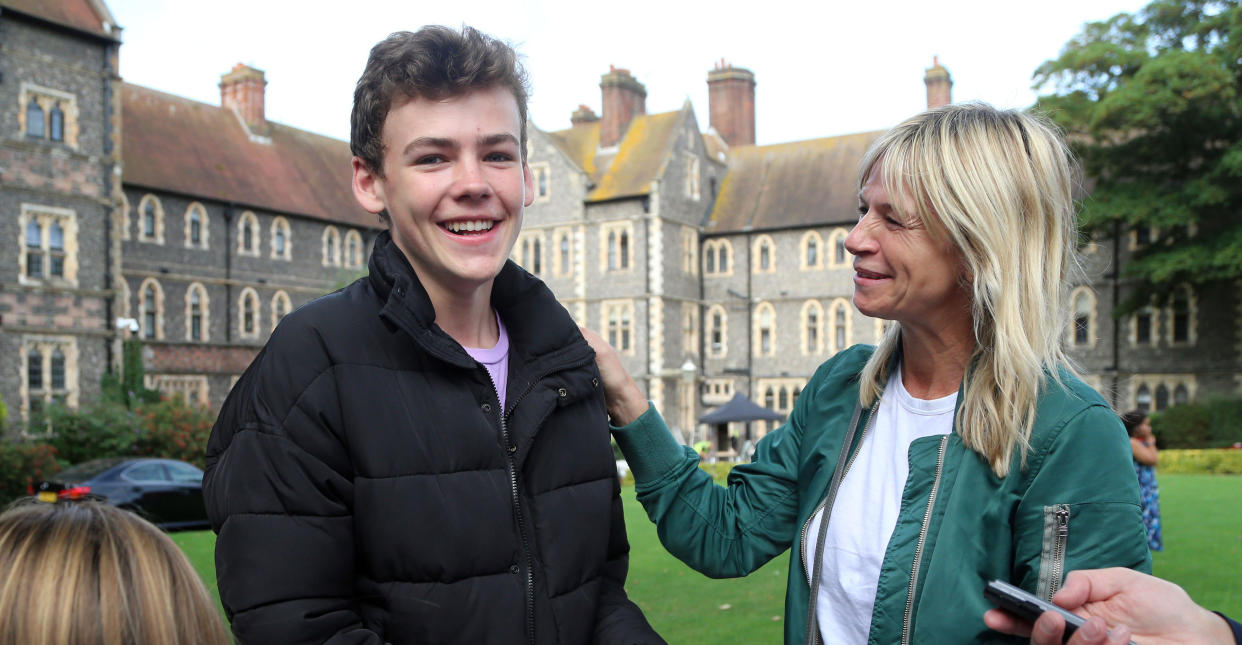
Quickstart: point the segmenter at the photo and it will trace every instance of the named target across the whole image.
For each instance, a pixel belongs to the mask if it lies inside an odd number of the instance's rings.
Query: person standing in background
[[[1162,551],[1163,547],[1157,483],[1155,475],[1155,470],[1158,463],[1158,451],[1149,418],[1143,411],[1133,410],[1122,415],[1122,420],[1130,437],[1134,465],[1140,486],[1143,520],[1147,530],[1149,548],[1153,551]]]

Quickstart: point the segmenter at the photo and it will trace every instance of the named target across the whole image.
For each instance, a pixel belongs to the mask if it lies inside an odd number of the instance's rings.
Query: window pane
[[[53,141],[63,141],[63,130],[64,114],[57,103],[50,112],[50,139]]]
[[[26,225],[26,245],[30,248],[41,248],[42,244],[42,230],[38,222],[32,218]]]
[[[1136,407],[1143,412],[1151,412],[1151,394],[1149,388],[1145,385],[1141,385],[1136,394]]]
[[[169,478],[163,466],[158,463],[148,463],[135,466],[126,471],[123,476],[130,481],[169,481]]]
[[[715,273],[715,248],[708,246],[705,251],[705,273]]]
[[[1174,389],[1173,399],[1175,405],[1181,405],[1189,402],[1188,391],[1185,385],[1180,384]]]
[[[727,272],[729,269],[729,259],[728,246],[726,245],[720,247],[719,266],[719,272]]]
[[[532,252],[533,256],[532,260],[533,274],[538,275],[542,274],[541,260],[541,244],[540,240],[536,238],[533,242],[532,247]]]
[[[839,237],[837,242],[835,251],[836,259],[836,263],[839,265],[845,264],[847,252],[845,248],[844,239]]]
[[[809,239],[807,244],[806,253],[806,262],[808,266],[813,266],[817,265],[818,261],[817,255],[818,251],[817,244],[814,239]]]
[[[54,390],[65,390],[65,358],[63,353],[58,349],[53,352],[51,363],[51,385]]]
[[[56,254],[49,257],[49,275],[54,277],[63,278],[64,276],[64,258],[63,254]]]
[[[620,269],[624,269],[628,268],[628,247],[629,245],[628,232],[622,231],[619,236],[619,256],[618,260]]]
[[[42,354],[32,347],[27,354],[27,369],[28,389],[32,391],[43,389],[43,371]]]
[[[44,112],[33,97],[27,107],[27,136],[37,138],[43,138],[45,133]]]
[[[253,235],[252,228],[249,224],[243,225],[243,239],[242,246],[244,251],[253,251]]]
[[[64,250],[64,231],[59,222],[53,221],[50,226],[49,231],[49,248],[52,250]]]
[[[1087,316],[1079,314],[1074,318],[1074,341],[1076,345],[1086,345],[1089,341],[1089,320]]]
[[[153,202],[148,201],[143,210],[143,235],[147,237],[154,237],[156,226],[156,211]]]
[[[1168,407],[1169,399],[1169,390],[1165,385],[1161,384],[1156,388],[1155,405],[1157,411],[1162,411]]]
[[[41,251],[35,250],[27,253],[27,276],[34,278],[43,277],[43,256]]]
[[[1141,343],[1149,343],[1151,340],[1151,313],[1147,311],[1136,314],[1136,342]]]
[[[197,245],[201,244],[201,219],[198,211],[191,214],[190,231],[191,242],[193,245]]]
[[[769,269],[770,265],[770,248],[765,244],[760,247],[760,268],[765,271]]]
[[[276,231],[274,240],[275,252],[279,255],[283,255],[285,250],[285,235],[282,229],[278,228]]]

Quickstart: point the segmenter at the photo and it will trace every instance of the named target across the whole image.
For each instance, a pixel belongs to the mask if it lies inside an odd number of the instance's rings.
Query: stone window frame
[[[286,218],[278,215],[273,218],[269,227],[269,258],[276,260],[291,261],[292,257],[292,233],[290,224]],[[284,249],[277,249],[278,234],[283,233]]]
[[[853,256],[844,248],[844,243],[849,233],[848,229],[838,227],[833,229],[829,235],[825,249],[825,253],[828,259],[827,267],[834,269],[852,269],[853,265]],[[838,259],[838,250],[843,251],[843,256]]]
[[[771,302],[765,300],[760,302],[756,305],[752,319],[752,332],[753,352],[755,357],[771,357],[776,355],[778,343],[777,341],[778,327],[776,312]],[[768,345],[764,348],[763,341],[765,332],[767,333]]]
[[[702,261],[704,277],[725,277],[732,276],[736,258],[731,241],[725,238],[718,238],[704,241]],[[709,258],[712,264],[709,271],[708,262]],[[724,269],[720,268],[723,263]]]
[[[354,269],[362,267],[364,263],[364,253],[362,239],[360,233],[354,229],[347,229],[343,237],[342,244],[342,248],[344,256],[341,263],[348,268]]]
[[[697,154],[688,151],[685,155],[686,162],[685,169],[686,173],[685,184],[685,196],[694,201],[701,201],[701,173],[700,160]]]
[[[237,227],[236,252],[239,256],[260,257],[261,242],[260,229],[257,215],[253,211],[245,210],[238,216]],[[250,233],[250,248],[246,248],[245,241],[245,234],[248,229]]]
[[[1191,285],[1183,283],[1175,286],[1173,292],[1169,294],[1161,318],[1166,319],[1164,341],[1171,347],[1193,347],[1197,342],[1198,314],[1197,295]],[[1175,299],[1179,292],[1185,295],[1187,306],[1187,340],[1175,340],[1176,327],[1175,327],[1176,319]]]
[[[756,379],[755,392],[759,405],[787,416],[792,412],[797,398],[805,388],[808,379],[793,377],[782,377],[778,378],[762,378]],[[762,437],[782,423],[777,421],[760,421],[758,436]],[[785,403],[781,405],[782,398]]]
[[[283,289],[279,289],[271,296],[269,307],[271,314],[271,331],[274,331],[283,318],[292,312],[292,305],[291,300],[287,292]]]
[[[635,356],[637,341],[635,330],[634,300],[630,299],[612,299],[600,301],[600,324],[604,337],[616,350],[620,355]]]
[[[699,269],[698,253],[699,241],[699,232],[695,227],[683,225],[681,227],[681,256],[682,272],[688,275],[697,276]]]
[[[131,292],[127,281],[123,278],[117,279],[118,289],[118,294],[115,296],[118,302],[118,317],[131,317]]]
[[[833,355],[850,347],[853,336],[853,327],[852,304],[849,299],[839,297],[832,300],[826,310],[827,343],[829,354]],[[838,335],[844,335],[844,342],[838,342]],[[844,324],[838,323],[838,318],[842,318]]]
[[[699,321],[700,305],[696,302],[682,302],[681,326],[683,354],[690,357],[699,358],[699,332],[700,326]]]
[[[752,272],[755,274],[776,273],[777,257],[775,251],[776,246],[773,238],[767,234],[759,234],[754,240],[752,244]],[[763,251],[767,249],[768,260],[769,260],[767,268],[762,267]]]
[[[332,225],[326,225],[321,236],[321,265],[326,267],[329,266],[342,266],[342,251],[341,236],[338,229]]]
[[[210,227],[208,221],[207,211],[204,205],[198,201],[194,201],[187,206],[184,216],[184,247],[190,249],[209,250],[209,235]],[[195,245],[192,234],[195,214],[198,214],[199,234],[199,242]]]
[[[148,277],[141,282],[137,292],[138,304],[139,338],[146,340],[165,340],[165,295],[164,290],[159,280],[153,277]],[[148,304],[147,293],[151,289],[153,310],[151,314],[151,323],[148,322]]]
[[[543,232],[537,229],[521,232],[514,244],[511,256],[514,261],[533,275],[541,277],[545,274]]]
[[[79,137],[80,131],[79,112],[75,94],[23,81],[20,85],[18,95],[18,123],[17,138],[27,141],[38,140],[53,144],[64,145],[74,150],[79,148]],[[32,137],[27,135],[27,108],[32,99],[40,106],[44,115],[44,133],[38,137]],[[59,106],[63,117],[61,140],[52,140],[48,119],[52,106]]]
[[[733,397],[735,386],[734,378],[707,378],[703,380],[703,390],[702,395],[703,403],[710,405],[727,403]]]
[[[1098,319],[1098,298],[1093,289],[1086,285],[1082,285],[1072,290],[1070,295],[1071,311],[1072,316],[1071,323],[1067,331],[1066,341],[1069,346],[1074,347],[1092,348],[1096,346],[1098,339],[1097,329]],[[1085,326],[1086,340],[1080,343],[1077,336],[1079,313],[1079,303],[1081,298],[1086,298]]]
[[[554,229],[552,235],[555,246],[550,251],[557,260],[553,265],[553,272],[556,277],[572,277],[574,273],[574,237],[572,227],[559,227]]]
[[[165,243],[164,233],[165,227],[165,212],[160,199],[154,193],[146,193],[140,200],[138,208],[136,212],[138,229],[136,238],[140,242],[161,245]],[[147,209],[149,205],[151,209],[152,231],[149,235],[146,231]]]
[[[707,309],[705,327],[707,335],[707,354],[709,358],[723,358],[727,356],[728,350],[728,312],[722,304],[714,304]],[[721,338],[719,343],[714,342],[714,338],[717,334]],[[719,320],[719,329],[717,329],[717,320]]]
[[[130,215],[131,205],[127,196],[124,192],[120,192],[120,203],[118,207],[120,214],[121,240],[128,240],[132,239],[130,227]]]
[[[602,222],[599,231],[600,255],[599,268],[601,273],[628,273],[634,270],[635,240],[633,222],[629,220]]]
[[[54,207],[31,203],[21,203],[17,231],[18,283],[24,285],[59,286],[73,288],[78,286],[78,226],[76,212],[72,209]],[[58,251],[51,246],[52,224],[58,225],[62,233],[61,247]],[[28,227],[33,222],[39,231],[39,243],[37,247],[28,246]],[[39,255],[41,276],[30,276],[29,254]],[[50,273],[53,258],[61,258],[61,275],[53,277]]]
[[[1154,301],[1130,314],[1129,319],[1128,339],[1131,347],[1139,347],[1143,346],[1156,347],[1163,332],[1161,310]],[[1144,343],[1138,339],[1138,319],[1142,314],[1150,317],[1150,339]]]
[[[77,339],[73,336],[47,335],[22,335],[19,356],[19,416],[23,423],[31,422],[32,402],[37,398],[41,403],[41,408],[46,409],[55,400],[62,400],[68,408],[78,408],[80,387],[80,372]],[[40,387],[35,391],[31,386],[29,368],[29,358],[33,352],[40,356]],[[64,383],[62,388],[53,388],[53,356],[58,349],[64,361],[62,368]],[[24,426],[21,432],[23,437],[31,436]]]
[[[823,354],[825,344],[824,340],[825,328],[824,309],[817,299],[809,299],[803,303],[800,313],[800,341],[799,346],[803,356],[818,356]],[[816,317],[811,320],[812,313]],[[810,338],[813,332],[815,338]]]
[[[801,271],[807,271],[822,270],[824,266],[824,244],[822,235],[817,231],[811,230],[805,232],[801,237],[799,241],[799,267]],[[810,251],[812,242],[814,243],[815,255],[814,262],[809,261],[808,255]]]
[[[156,390],[170,397],[181,395],[187,403],[203,407],[210,405],[209,391],[210,392],[208,377],[204,375],[182,374],[147,374],[145,380],[145,385],[150,389]]]
[[[531,172],[532,182],[532,188],[534,192],[534,198],[533,203],[539,203],[548,201],[551,197],[552,192],[551,179],[551,170],[548,162],[537,162],[528,164]]]
[[[210,323],[211,313],[209,292],[201,282],[196,281],[190,283],[186,288],[184,308],[185,328],[185,338],[187,342],[196,343],[205,343],[210,342]],[[194,314],[192,299],[196,292],[199,296],[199,309],[198,313],[200,337],[196,340],[193,336],[193,322]]]
[[[1126,399],[1130,409],[1139,409],[1149,413],[1162,411],[1173,405],[1177,405],[1177,390],[1182,389],[1186,394],[1186,404],[1196,401],[1198,385],[1197,377],[1194,373],[1178,374],[1132,374],[1128,381],[1128,394]],[[1158,408],[1158,390],[1164,387],[1166,395],[1166,405]],[[1145,407],[1140,404],[1140,393],[1145,387],[1149,404]]]
[[[1128,250],[1135,251],[1144,248],[1155,242],[1159,239],[1160,232],[1160,228],[1155,226],[1141,224],[1138,227],[1134,225],[1130,226],[1127,234],[1128,240]],[[1148,234],[1148,238],[1145,242],[1140,240],[1138,234],[1140,227],[1146,229]]]
[[[237,303],[237,322],[238,338],[250,340],[258,339],[260,335],[261,323],[261,310],[260,301],[257,291],[252,287],[247,286],[240,291]],[[246,316],[250,315],[251,331],[246,330]]]

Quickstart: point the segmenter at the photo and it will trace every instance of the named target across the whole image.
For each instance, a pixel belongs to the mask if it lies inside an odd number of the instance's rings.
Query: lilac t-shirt
[[[505,406],[507,379],[507,368],[509,348],[509,340],[505,326],[497,314],[498,336],[498,342],[491,348],[476,348],[464,347],[465,351],[473,358],[485,366],[490,375],[500,403],[502,414]]]

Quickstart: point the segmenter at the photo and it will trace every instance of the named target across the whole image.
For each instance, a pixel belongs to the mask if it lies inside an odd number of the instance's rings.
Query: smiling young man
[[[204,491],[217,540],[216,561],[221,599],[240,643],[661,643],[624,591],[628,549],[600,382],[591,349],[546,286],[507,260],[533,193],[526,153],[526,84],[512,48],[471,28],[426,27],[415,33],[397,32],[374,47],[356,90],[352,120],[353,188],[359,203],[389,225],[374,244],[367,277],[299,309],[285,319],[231,393],[212,432]]]

